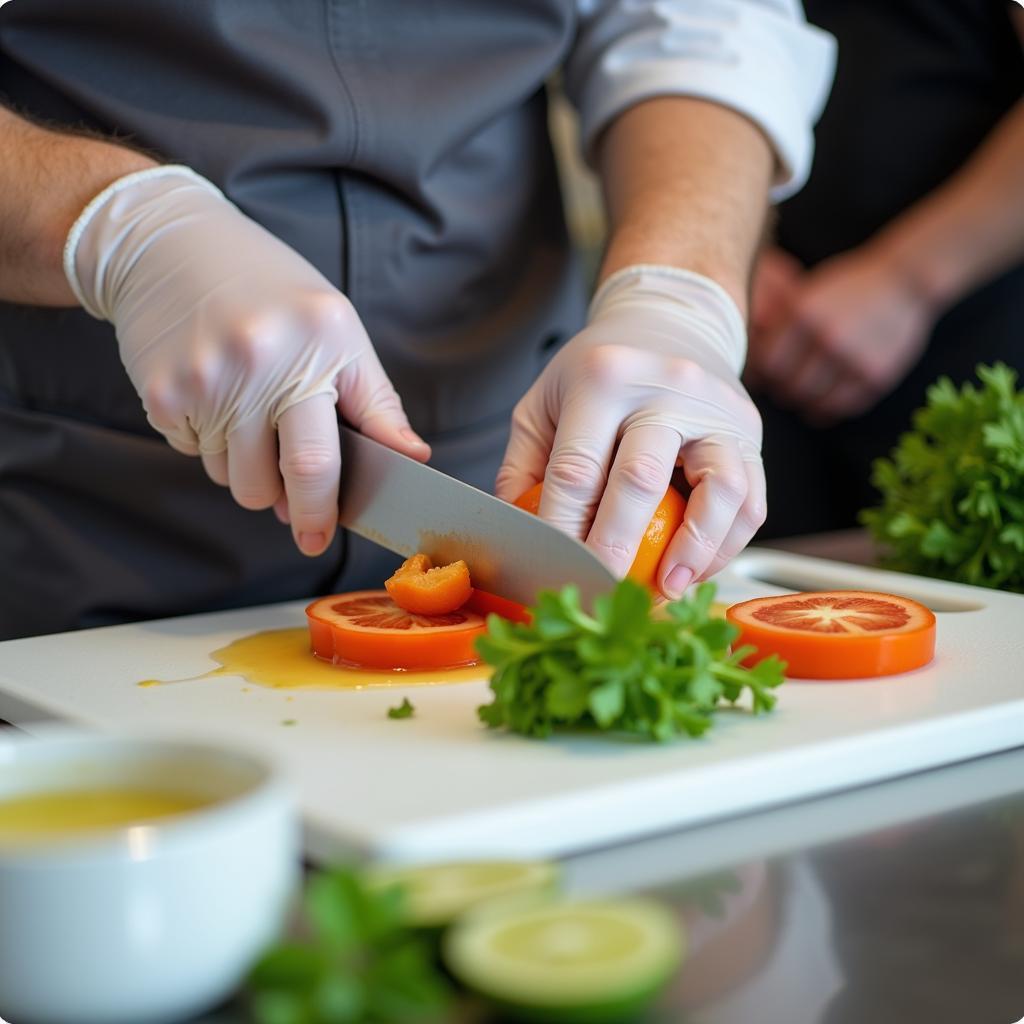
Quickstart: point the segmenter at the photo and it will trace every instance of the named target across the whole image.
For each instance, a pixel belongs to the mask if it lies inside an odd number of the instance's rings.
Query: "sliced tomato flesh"
[[[936,625],[934,613],[918,602],[897,595],[859,591],[830,591],[761,598],[734,605],[727,612],[727,619],[741,630],[735,645],[752,644],[758,651],[744,662],[750,665],[773,653],[787,661],[787,675],[796,678],[839,679],[863,678],[900,673],[922,667],[934,658]]]
[[[441,615],[422,615],[408,612],[396,605],[385,590],[371,590],[328,596],[311,603],[306,610],[313,652],[323,660],[358,668],[393,670],[415,670],[440,669],[475,664],[478,658],[474,645],[476,638],[486,631],[484,616],[468,609],[460,609]]]
[[[802,632],[827,633],[865,633],[899,630],[911,623],[914,616],[904,603],[897,603],[886,597],[863,594],[848,595],[822,594],[811,594],[784,600],[769,600],[752,612],[753,618],[770,625]]]

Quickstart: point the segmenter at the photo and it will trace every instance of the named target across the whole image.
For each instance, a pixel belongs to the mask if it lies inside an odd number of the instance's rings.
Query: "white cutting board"
[[[719,577],[719,599],[729,602],[794,589],[864,588],[901,593],[930,605],[938,615],[937,655],[931,666],[913,673],[876,681],[786,682],[772,715],[726,712],[704,738],[664,745],[579,735],[538,741],[488,731],[478,724],[475,709],[490,693],[482,681],[432,687],[354,691],[269,690],[230,676],[143,689],[137,679],[194,676],[214,666],[207,653],[251,632],[303,624],[302,604],[289,604],[92,630],[0,643],[0,717],[24,726],[52,718],[107,730],[173,732],[249,746],[278,756],[296,788],[305,817],[308,853],[316,860],[349,853],[408,859],[479,855],[558,855],[889,777],[1024,744],[1024,597],[774,552],[749,550]],[[385,713],[407,693],[416,705],[416,717],[396,722]]]

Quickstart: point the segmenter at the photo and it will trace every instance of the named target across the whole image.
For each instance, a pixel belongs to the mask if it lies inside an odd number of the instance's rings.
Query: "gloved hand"
[[[399,400],[351,303],[302,257],[238,210],[214,185],[185,167],[166,166],[126,175],[101,193],[84,210],[69,233],[64,256],[65,274],[87,312],[115,324],[121,358],[153,426],[181,453],[201,456],[208,475],[247,509],[274,508],[283,522],[290,520],[297,545],[307,554],[318,554],[329,544],[336,527],[340,453],[335,404],[354,426],[375,439],[418,459],[428,458],[429,448],[410,428]]]
[[[711,575],[743,549],[765,518],[766,488],[760,455],[761,419],[738,379],[745,351],[745,329],[739,310],[722,288],[703,276],[669,267],[637,266],[618,271],[603,284],[592,301],[588,326],[565,345],[518,404],[513,415],[512,434],[498,480],[498,496],[512,500],[543,477],[544,489],[539,515],[586,542],[613,571],[624,576],[632,562],[645,529],[679,462],[692,489],[684,522],[667,549],[658,571],[658,586],[667,597],[677,597],[691,582]]]

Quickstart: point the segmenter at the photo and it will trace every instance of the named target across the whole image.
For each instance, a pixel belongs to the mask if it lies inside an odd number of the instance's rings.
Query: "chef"
[[[744,360],[747,279],[769,199],[796,191],[809,171],[812,125],[825,100],[833,62],[832,38],[805,23],[797,0],[440,0],[217,0],[185,5],[167,0],[9,0],[0,14],[0,637],[293,598],[380,582],[394,557],[336,534],[340,415],[368,436],[469,481],[510,499],[543,478],[542,516],[585,540],[614,571],[624,573],[677,463],[693,488],[688,513],[659,570],[659,587],[673,597],[741,551],[766,514],[760,419],[737,378]],[[547,126],[545,85],[558,70],[580,115],[583,149],[601,176],[612,227],[595,294],[587,306],[566,234]]]

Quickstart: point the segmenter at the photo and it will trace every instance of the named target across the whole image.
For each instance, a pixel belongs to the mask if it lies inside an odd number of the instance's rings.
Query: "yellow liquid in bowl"
[[[115,830],[181,814],[209,805],[213,800],[191,794],[124,788],[42,791],[0,799],[0,847],[49,839],[61,839],[90,832]]]

